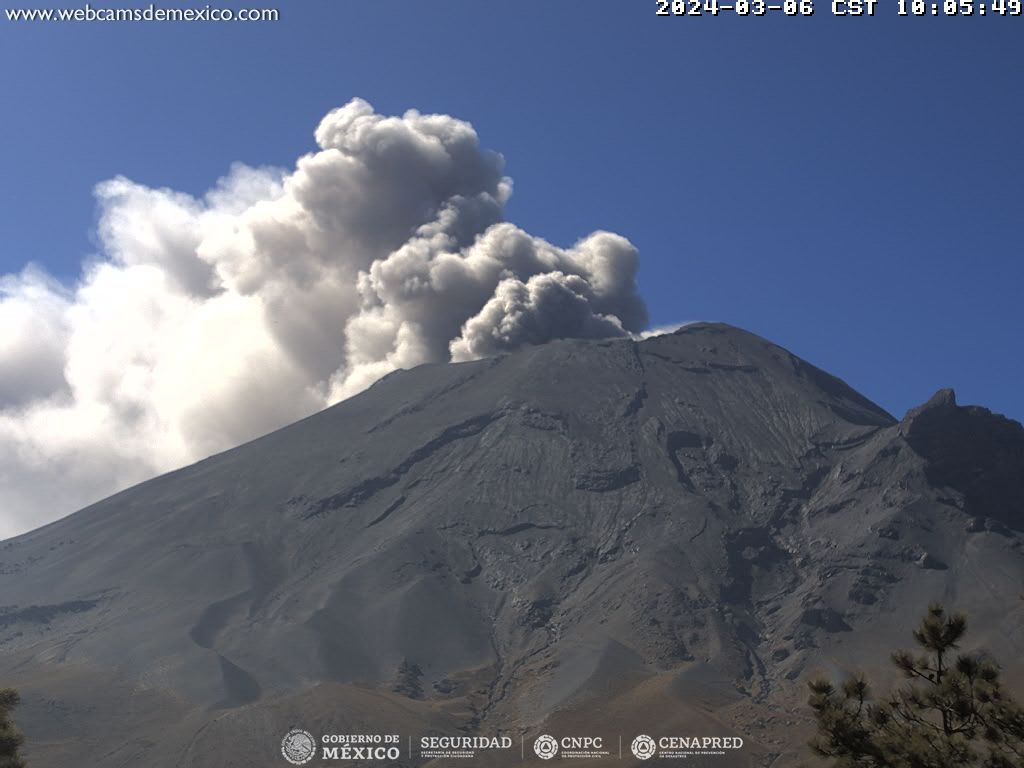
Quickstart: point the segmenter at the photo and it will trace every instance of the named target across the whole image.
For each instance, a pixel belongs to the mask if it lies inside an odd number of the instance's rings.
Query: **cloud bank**
[[[97,185],[99,254],[87,264],[77,285],[65,287],[34,266],[0,281],[0,538],[35,527],[138,481],[243,442],[355,394],[389,371],[435,361],[468,360],[562,337],[607,337],[639,332],[648,324],[645,306],[636,289],[637,251],[624,237],[599,230],[568,248],[558,248],[502,220],[511,189],[500,154],[482,149],[472,125],[446,115],[381,116],[359,98],[326,115],[314,134],[319,149],[298,159],[293,171],[236,166],[201,198],[116,178]]]

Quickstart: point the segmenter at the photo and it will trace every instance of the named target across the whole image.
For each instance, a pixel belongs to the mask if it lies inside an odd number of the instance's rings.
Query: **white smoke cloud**
[[[0,279],[0,539],[36,526],[124,487],[267,432],[360,391],[389,371],[434,361],[473,359],[560,337],[607,337],[639,332],[647,325],[646,307],[636,292],[637,251],[624,237],[597,231],[565,250],[503,222],[503,209],[512,189],[500,155],[482,149],[472,125],[445,115],[382,116],[358,98],[325,116],[315,133],[319,150],[299,158],[293,171],[236,166],[201,198],[117,178],[97,185],[99,252],[73,287],[65,287],[34,266]]]

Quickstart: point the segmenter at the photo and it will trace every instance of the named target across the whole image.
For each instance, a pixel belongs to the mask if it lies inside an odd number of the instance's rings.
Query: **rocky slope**
[[[964,408],[945,390],[898,422],[847,385],[763,339],[722,324],[698,324],[646,341],[560,342],[467,364],[427,366],[391,375],[351,400],[251,443],[125,491],[43,529],[0,544],[0,681],[21,687],[26,702],[19,712],[34,766],[281,766],[280,738],[295,723],[315,732],[509,733],[526,741],[540,732],[741,735],[745,748],[708,765],[791,765],[806,733],[804,678],[858,667],[882,672],[890,649],[910,643],[908,628],[932,599],[969,612],[975,640],[1007,662],[1010,679],[1021,679],[1024,629],[1024,428],[980,408]]]

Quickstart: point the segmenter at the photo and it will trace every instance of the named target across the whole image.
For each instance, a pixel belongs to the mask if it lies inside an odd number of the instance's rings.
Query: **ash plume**
[[[235,166],[202,197],[116,178],[97,185],[99,253],[89,260],[75,286],[62,285],[36,266],[0,280],[0,538],[32,528],[133,483],[250,439],[355,394],[392,370],[435,361],[474,359],[557,338],[623,336],[644,330],[648,314],[635,286],[638,252],[624,237],[596,231],[569,248],[559,248],[502,220],[512,186],[499,154],[483,149],[471,124],[446,115],[382,116],[358,98],[324,116],[315,133],[318,149],[299,158],[292,170]]]

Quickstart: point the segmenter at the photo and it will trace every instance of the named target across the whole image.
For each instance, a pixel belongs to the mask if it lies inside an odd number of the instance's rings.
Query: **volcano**
[[[1007,681],[1024,681],[1024,427],[979,407],[961,407],[946,389],[899,421],[842,382],[765,339],[726,325],[701,323],[646,340],[559,341],[476,362],[432,365],[390,374],[356,397],[252,442],[124,491],[46,527],[0,544],[0,682],[20,688],[24,703],[17,713],[32,768],[285,766],[280,739],[296,726],[313,734],[401,734],[401,756],[387,765],[448,764],[413,751],[420,735],[512,737],[515,754],[481,753],[472,765],[543,764],[530,747],[539,734],[601,735],[614,765],[640,765],[628,747],[638,734],[741,739],[743,746],[687,765],[788,766],[802,758],[809,727],[805,680],[855,670],[886,675],[890,650],[911,645],[909,631],[931,600],[968,613],[973,640],[1005,662]]]

